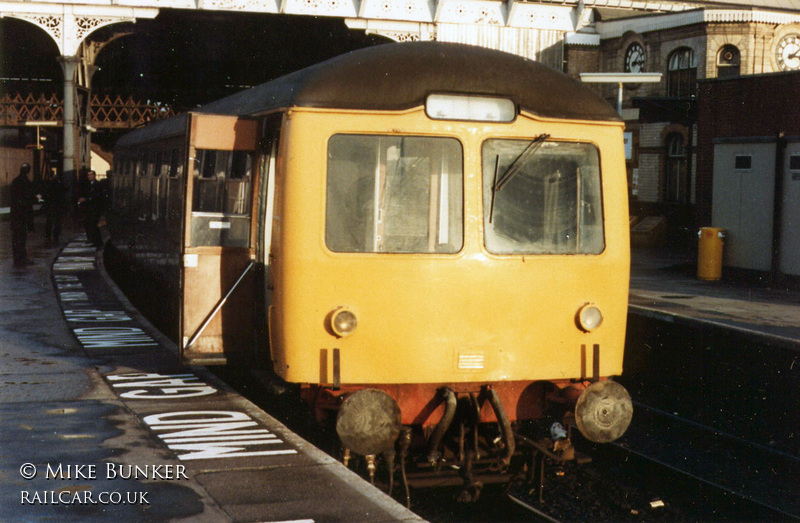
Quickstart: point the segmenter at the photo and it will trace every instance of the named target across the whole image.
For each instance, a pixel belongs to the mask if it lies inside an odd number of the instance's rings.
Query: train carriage
[[[474,425],[499,424],[495,452],[514,451],[514,423],[547,416],[547,399],[560,395],[578,399],[578,427],[594,441],[609,441],[623,433],[632,415],[628,393],[605,378],[622,373],[629,270],[627,191],[621,119],[604,100],[572,78],[520,57],[477,47],[431,42],[380,45],[349,53],[132,133],[121,139],[115,152],[114,213],[109,220],[115,249],[165,289],[172,289],[184,363],[221,364],[245,357],[266,363],[282,379],[297,384],[321,417],[335,411],[344,445],[366,455],[390,449],[405,427],[413,427],[434,461],[462,402],[472,406]],[[388,419],[370,435],[371,420]]]

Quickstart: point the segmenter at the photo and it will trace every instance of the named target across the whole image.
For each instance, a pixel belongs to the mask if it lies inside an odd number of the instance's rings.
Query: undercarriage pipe
[[[406,507],[410,509],[411,507],[411,502],[409,485],[405,465],[406,460],[411,443],[411,429],[408,427],[402,427],[399,438],[398,439],[400,451],[400,461],[401,477],[405,492],[406,502]]]
[[[442,389],[442,393],[444,397],[445,410],[430,439],[428,456],[428,460],[431,464],[435,464],[439,459],[441,455],[439,451],[439,447],[444,436],[454,419],[456,412],[457,401],[455,393],[449,389]]]
[[[477,426],[480,422],[481,414],[481,407],[477,399],[473,393],[470,393],[471,414],[474,420],[474,424],[472,434],[473,438],[472,445],[475,455],[475,460],[480,459],[480,446],[479,442],[480,438],[479,430],[477,430]]]
[[[506,456],[502,459],[507,466],[515,452],[515,441],[513,432],[510,423],[497,393],[494,389],[487,388],[486,393],[489,401],[494,411],[496,417],[500,425],[503,435],[503,440],[506,447]]]

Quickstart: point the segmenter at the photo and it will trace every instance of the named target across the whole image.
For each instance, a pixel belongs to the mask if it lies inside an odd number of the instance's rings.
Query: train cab
[[[268,365],[279,378],[296,385],[321,416],[338,410],[360,391],[369,391],[397,429],[367,453],[391,445],[401,426],[417,426],[426,434],[447,431],[453,403],[472,403],[478,423],[500,423],[505,433],[516,422],[545,416],[547,396],[577,387],[585,411],[577,424],[592,439],[605,442],[621,435],[631,418],[630,400],[614,386],[602,387],[608,377],[622,373],[629,271],[627,188],[621,119],[603,99],[574,79],[524,58],[478,47],[432,42],[379,45],[344,55],[202,107],[162,129],[171,129],[183,156],[180,227],[165,259],[174,259],[167,277],[178,281],[179,342],[186,363],[225,363],[244,355]],[[120,143],[118,158],[130,158],[169,142],[162,133],[144,130]],[[116,181],[122,188],[144,182],[141,174]],[[147,264],[146,248],[126,250]]]

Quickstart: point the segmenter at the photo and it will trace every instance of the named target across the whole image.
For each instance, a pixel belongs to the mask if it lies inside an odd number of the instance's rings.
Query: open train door
[[[253,354],[254,326],[253,279],[255,254],[252,226],[254,189],[258,182],[255,166],[255,152],[257,144],[257,120],[224,115],[190,113],[187,122],[187,145],[186,194],[183,230],[181,284],[181,361],[185,364],[224,364],[233,359],[245,359]]]

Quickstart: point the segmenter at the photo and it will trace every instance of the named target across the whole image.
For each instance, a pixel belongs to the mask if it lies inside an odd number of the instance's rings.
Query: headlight
[[[340,307],[329,313],[328,325],[332,333],[338,337],[345,337],[351,335],[357,327],[357,319],[354,313],[345,307]]]
[[[587,303],[579,309],[576,317],[579,328],[586,332],[590,332],[600,326],[603,320],[603,316],[600,310],[596,306]]]

